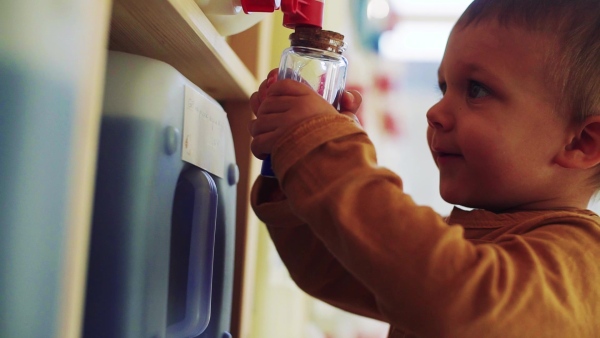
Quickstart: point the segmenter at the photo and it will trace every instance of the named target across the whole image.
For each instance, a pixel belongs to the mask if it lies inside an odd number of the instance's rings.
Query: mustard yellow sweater
[[[279,181],[259,176],[252,189],[252,205],[259,218],[266,223],[275,246],[295,282],[307,293],[342,309],[391,323],[390,337],[600,337],[600,218],[589,210],[545,210],[497,214],[482,210],[467,211],[456,208],[446,220],[427,207],[417,205],[403,192],[401,179],[391,171],[377,166],[374,149],[366,134],[347,117],[340,115],[319,117],[302,124],[277,143],[272,154],[273,167]]]

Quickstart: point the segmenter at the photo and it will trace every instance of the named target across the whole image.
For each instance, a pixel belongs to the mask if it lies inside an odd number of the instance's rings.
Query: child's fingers
[[[267,78],[275,77],[274,78],[276,79],[278,75],[278,68],[273,68],[275,69],[270,70],[267,76]]]
[[[259,159],[265,159],[271,152],[272,147],[273,143],[277,138],[274,132],[270,132],[261,134],[254,137],[250,145],[251,152]]]
[[[301,96],[314,93],[313,89],[307,85],[300,82],[288,79],[284,79],[275,82],[269,85],[267,95],[271,96]]]
[[[250,100],[250,105],[252,112],[256,115],[261,103],[261,101],[259,97],[259,93],[257,92],[255,92],[251,95]]]
[[[266,79],[262,81],[259,87],[258,91],[253,93],[250,98],[250,106],[253,112],[256,114],[262,102],[265,98],[267,94],[268,89],[272,83],[274,83],[277,79],[277,69],[272,69],[269,73]]]
[[[259,92],[259,97],[262,101],[266,95],[266,93],[269,87],[276,81],[277,81],[277,69],[272,69],[269,73],[266,79],[262,81],[259,87],[258,94]]]
[[[277,130],[280,127],[281,121],[280,115],[272,115],[267,117],[263,117],[259,119],[252,120],[249,125],[249,131],[252,137],[255,137],[259,135]]]
[[[281,124],[279,116],[272,117],[253,119],[248,125],[248,129],[252,138],[250,146],[251,152],[259,159],[264,159],[271,153],[274,142],[280,138],[282,132],[280,126]]]
[[[340,111],[345,112],[350,112],[356,114],[362,102],[362,96],[358,91],[354,90],[345,91],[342,95],[340,102]]]
[[[350,91],[345,91],[342,95],[340,102],[340,113],[347,116],[351,118],[360,126],[360,122],[356,115],[357,112],[362,102],[362,97],[360,93],[354,89]]]
[[[271,84],[277,80],[278,74],[278,69],[276,68],[270,71],[267,76],[267,81]]]

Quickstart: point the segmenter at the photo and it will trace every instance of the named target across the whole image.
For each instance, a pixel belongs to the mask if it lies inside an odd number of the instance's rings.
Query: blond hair
[[[502,25],[508,26],[517,25],[529,30],[546,33],[557,37],[558,47],[549,55],[548,70],[548,78],[557,90],[557,110],[564,113],[575,122],[583,122],[588,116],[600,115],[600,0],[474,0],[461,17],[456,25],[466,26],[484,20],[495,19]]]

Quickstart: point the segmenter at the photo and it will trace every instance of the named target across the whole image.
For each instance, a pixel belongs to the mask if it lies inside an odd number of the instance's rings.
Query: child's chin
[[[480,205],[479,201],[474,201],[466,196],[458,196],[454,194],[443,194],[442,192],[441,196],[444,201],[452,205],[464,207],[470,209],[485,209],[484,207]]]
[[[457,205],[462,205],[468,201],[468,196],[465,196],[464,191],[442,184],[440,187],[440,194],[443,200],[450,204]]]

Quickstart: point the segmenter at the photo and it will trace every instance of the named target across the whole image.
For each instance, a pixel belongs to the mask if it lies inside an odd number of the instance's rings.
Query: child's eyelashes
[[[444,82],[439,82],[437,88],[441,93],[443,96],[446,92],[446,83]]]
[[[483,85],[476,81],[469,81],[468,94],[469,98],[475,98],[473,99],[480,98],[484,97],[488,95],[489,95],[489,90],[483,86]]]
[[[486,88],[483,84],[473,80],[469,80],[467,85],[465,89],[466,93],[469,98],[474,99],[482,98],[490,94],[490,90]],[[446,82],[439,82],[437,88],[441,92],[442,96],[446,94],[447,86]]]

